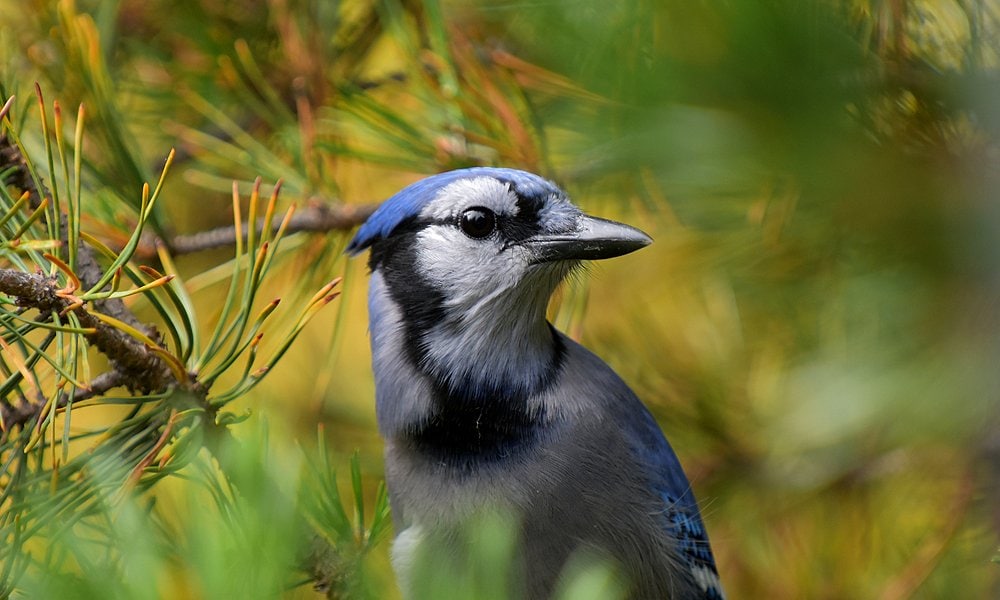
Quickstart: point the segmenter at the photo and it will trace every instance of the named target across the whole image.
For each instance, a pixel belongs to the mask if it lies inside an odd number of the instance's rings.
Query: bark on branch
[[[377,204],[352,205],[346,204],[331,204],[314,202],[292,216],[286,228],[286,233],[305,232],[324,232],[350,229],[364,222],[375,210]],[[227,226],[195,233],[175,236],[166,243],[173,255],[187,254],[217,248],[235,245],[237,233],[235,226]],[[248,224],[244,223],[242,229],[244,242],[246,239]],[[264,226],[263,220],[259,220],[256,226],[259,233]],[[276,232],[280,224],[275,222],[272,226],[272,233]]]
[[[83,327],[94,329],[95,333],[88,335],[88,341],[108,357],[113,369],[93,379],[86,388],[75,390],[74,398],[88,398],[122,385],[133,391],[145,393],[164,390],[177,382],[165,362],[144,344],[121,330],[107,325],[81,305],[72,310]],[[34,274],[12,269],[0,269],[0,292],[12,297],[19,306],[37,309],[43,319],[54,312],[63,312],[73,304],[66,295],[60,295],[56,281],[41,274]],[[51,193],[32,178],[28,165],[18,148],[5,135],[0,137],[0,171],[8,169],[5,183],[29,192],[31,206],[35,207]],[[104,274],[92,248],[80,242],[77,248],[77,261],[75,273],[84,289],[92,288]],[[141,324],[120,299],[111,298],[94,301],[94,309],[142,331],[155,341],[159,338],[154,330]],[[30,401],[15,405],[0,397],[0,413],[3,417],[4,426],[23,425],[39,415],[45,404]],[[65,215],[60,220],[60,235],[65,249],[68,239]],[[63,405],[66,400],[65,394],[58,400]]]
[[[122,331],[105,324],[80,305],[72,310],[82,326],[96,331],[86,336],[88,341],[108,357],[119,376],[120,384],[126,386],[131,390],[146,393],[161,390],[176,382],[166,364],[144,344]],[[12,297],[19,306],[37,309],[43,317],[54,312],[62,312],[70,308],[72,302],[60,294],[55,280],[40,274],[31,274],[11,269],[0,269],[0,292]]]
[[[114,388],[122,385],[121,376],[118,371],[109,371],[97,376],[89,383],[88,387],[74,390],[72,397],[74,402],[80,402],[87,399],[104,394]],[[0,413],[5,427],[9,428],[12,425],[24,425],[40,414],[41,405],[31,402],[24,402],[15,405],[0,401]],[[55,404],[55,409],[61,409],[68,405],[70,396],[67,392],[61,392]]]

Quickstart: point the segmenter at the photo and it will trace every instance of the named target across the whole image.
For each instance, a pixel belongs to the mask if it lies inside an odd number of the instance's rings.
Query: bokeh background
[[[155,175],[170,147],[179,152],[156,213],[157,233],[170,237],[230,223],[230,182],[283,181],[281,204],[373,204],[428,173],[480,164],[531,169],[559,182],[586,211],[635,223],[657,241],[642,252],[592,267],[556,295],[551,319],[611,363],[653,410],[685,465],[703,507],[723,581],[732,598],[1000,598],[1000,8],[995,0],[640,0],[606,1],[294,0],[0,0],[0,74],[7,88],[29,99],[34,81],[65,106],[88,105],[88,184],[98,198],[129,197]],[[332,465],[344,470],[356,451],[370,506],[381,474],[381,446],[375,428],[366,329],[364,260],[342,256],[349,230],[291,237],[264,294],[305,298],[332,275],[343,275],[343,296],[314,320],[270,378],[236,406],[252,416],[234,432],[267,430],[276,456],[289,456],[323,436]],[[235,558],[211,557],[211,542],[191,534],[182,553],[150,566],[152,597],[213,597],[191,564],[201,560],[230,569],[227,560],[268,561],[285,547],[264,545]],[[196,303],[210,308],[224,293],[216,267],[233,255],[226,247],[176,257]],[[207,526],[177,478],[159,484],[157,510],[173,521]],[[396,598],[383,542],[368,559],[370,595]],[[113,240],[119,215],[104,201],[85,206],[92,229]],[[288,597],[317,597],[306,585],[289,589]],[[289,458],[269,460],[277,471],[297,469]]]

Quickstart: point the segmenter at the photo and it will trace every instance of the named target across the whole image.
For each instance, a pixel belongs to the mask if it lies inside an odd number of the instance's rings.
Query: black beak
[[[583,215],[578,219],[578,229],[574,232],[550,235],[540,234],[523,242],[536,253],[535,263],[540,263],[564,260],[596,260],[617,257],[645,247],[653,241],[650,237],[636,228],[614,221]]]

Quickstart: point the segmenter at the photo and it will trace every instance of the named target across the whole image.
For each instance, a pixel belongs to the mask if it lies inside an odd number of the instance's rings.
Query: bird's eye
[[[492,234],[496,227],[496,216],[493,211],[483,207],[471,207],[462,212],[459,221],[459,225],[462,231],[471,238],[478,239],[482,239]]]

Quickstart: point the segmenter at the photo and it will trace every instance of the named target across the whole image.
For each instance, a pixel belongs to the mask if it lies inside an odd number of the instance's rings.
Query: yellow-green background
[[[557,295],[552,319],[608,361],[648,403],[683,461],[702,505],[723,582],[732,598],[987,598],[1000,596],[1000,414],[1000,147],[1000,5],[988,0],[695,1],[689,0],[449,2],[277,0],[83,1],[2,0],[0,31],[5,83],[29,106],[33,81],[64,106],[115,107],[88,120],[94,187],[109,197],[130,195],[173,146],[181,153],[168,179],[157,215],[163,235],[201,230],[230,222],[229,181],[285,180],[281,203],[375,203],[423,175],[476,163],[526,168],[553,178],[588,212],[625,220],[650,233],[656,244],[633,255],[591,266]],[[299,301],[335,275],[343,275],[343,295],[318,316],[267,380],[234,408],[253,411],[251,422],[233,428],[239,438],[267,422],[277,455],[295,456],[295,445],[314,447],[318,423],[341,468],[356,448],[372,491],[382,471],[366,335],[365,260],[341,255],[349,231],[297,236],[261,295]],[[159,595],[206,597],[187,565],[199,555],[192,553],[153,569]],[[160,510],[179,522],[198,520],[180,481],[159,484]],[[180,274],[189,280],[232,255],[226,248],[177,258]],[[100,131],[123,127],[132,158],[148,172],[131,174]],[[384,543],[372,561],[377,596],[394,597]],[[207,328],[223,288],[207,284],[193,295]],[[95,201],[91,226],[113,220],[114,211]],[[308,585],[289,594],[310,598]]]

